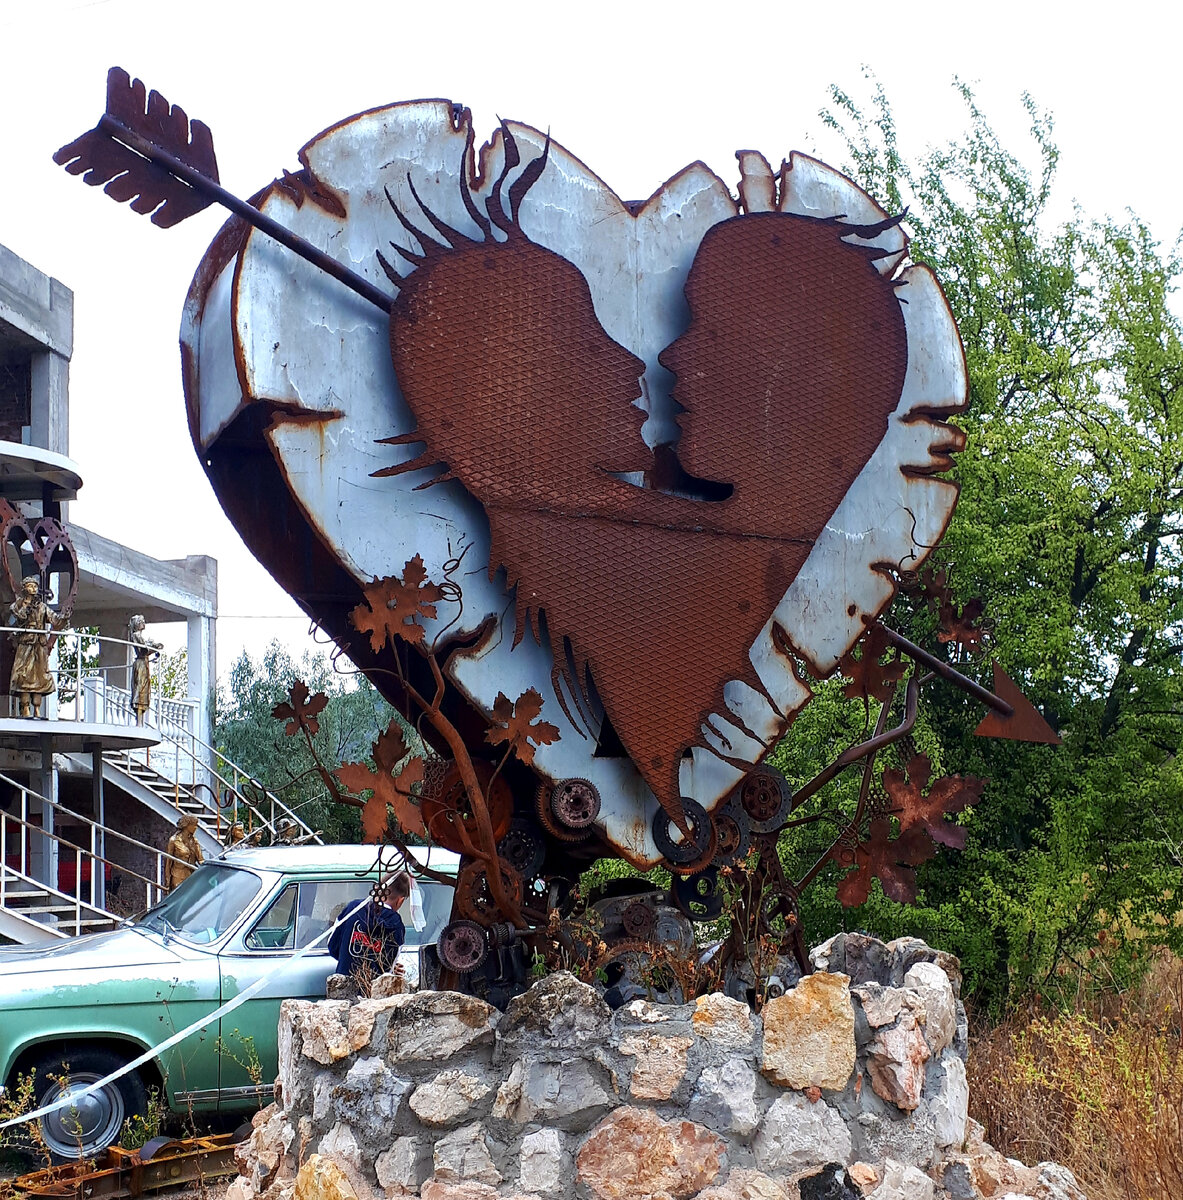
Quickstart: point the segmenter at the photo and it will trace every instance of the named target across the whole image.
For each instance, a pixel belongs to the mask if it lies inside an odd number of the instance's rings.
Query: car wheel
[[[142,1077],[134,1070],[94,1092],[82,1095],[86,1088],[120,1068],[127,1060],[108,1050],[67,1048],[55,1054],[46,1055],[35,1064],[37,1108],[76,1096],[75,1102],[43,1116],[38,1121],[45,1145],[56,1161],[71,1161],[95,1156],[117,1141],[126,1119],[147,1112],[147,1094]]]

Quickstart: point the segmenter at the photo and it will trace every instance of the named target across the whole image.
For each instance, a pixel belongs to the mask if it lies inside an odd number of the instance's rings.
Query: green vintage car
[[[146,1109],[148,1089],[156,1087],[174,1112],[217,1112],[254,1109],[269,1098],[277,1069],[277,1014],[283,998],[322,998],[335,963],[322,944],[294,962],[293,955],[326,930],[342,910],[367,896],[376,877],[376,851],[371,846],[281,846],[235,850],[202,866],[155,908],[111,931],[48,944],[0,948],[0,1078],[10,1095],[21,1077],[33,1074],[39,1107],[78,1092],[217,1009],[266,974],[268,982],[256,996],[103,1089],[40,1119],[47,1146],[60,1160],[92,1155],[117,1140],[125,1119]],[[399,957],[413,983],[427,966],[426,948],[435,942],[451,911],[452,888],[420,878],[405,912],[408,939]],[[442,873],[455,874],[458,856],[434,848],[420,859]]]

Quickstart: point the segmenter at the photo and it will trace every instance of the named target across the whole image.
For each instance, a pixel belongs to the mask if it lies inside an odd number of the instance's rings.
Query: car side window
[[[336,879],[329,880],[300,882],[299,889],[298,915],[296,925],[296,947],[301,948],[307,945],[326,930],[345,911],[369,896],[374,881],[365,879]]]
[[[257,950],[292,950],[295,945],[297,884],[289,884],[268,907],[250,930],[244,942],[247,948]]]

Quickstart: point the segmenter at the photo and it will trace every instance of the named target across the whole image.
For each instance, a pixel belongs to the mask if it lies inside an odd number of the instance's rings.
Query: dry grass
[[[1163,955],[1137,989],[1094,997],[1079,996],[1073,1010],[1052,1015],[1036,1012],[1012,1015],[999,1025],[981,1027],[971,1041],[969,1068],[971,1115],[985,1126],[987,1140],[1004,1153],[1030,1163],[1053,1159],[1072,1169],[1091,1200],[1154,1200],[1183,1195],[1183,960]]]

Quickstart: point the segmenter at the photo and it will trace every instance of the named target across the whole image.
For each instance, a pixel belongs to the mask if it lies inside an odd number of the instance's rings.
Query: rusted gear
[[[798,923],[797,901],[793,895],[787,892],[767,892],[761,899],[758,912],[758,927],[761,933],[771,938],[783,952],[791,950]]]
[[[733,863],[741,861],[747,857],[751,849],[751,829],[750,820],[739,804],[730,801],[713,814],[717,838],[717,846],[716,861],[720,863]]]
[[[557,840],[572,844],[586,841],[594,831],[594,826],[580,830],[569,828],[561,824],[553,815],[550,802],[552,790],[552,784],[543,783],[536,794],[536,810],[539,823],[545,831]]]
[[[637,899],[628,905],[622,912],[620,918],[623,929],[628,938],[645,940],[651,936],[657,924],[658,916],[654,907],[643,899]]]
[[[583,833],[590,828],[599,814],[601,807],[601,800],[598,790],[590,781],[580,778],[563,779],[555,784],[550,796],[550,808],[555,820],[567,829]]]
[[[737,787],[736,792],[740,805],[748,817],[752,831],[756,833],[768,833],[777,829],[787,821],[792,807],[792,792],[783,776],[772,768],[762,765],[754,768]]]
[[[643,977],[649,990],[666,994],[674,1003],[680,1003],[683,998],[682,986],[670,962],[677,955],[658,941],[647,941],[635,939],[622,939],[609,946],[591,961],[593,970],[600,971],[611,963],[633,958],[649,964],[648,977],[633,975],[626,962],[623,969],[626,976],[632,975],[634,982],[640,982]]]
[[[712,821],[709,830],[709,841],[706,849],[702,854],[690,861],[683,863],[675,863],[667,861],[666,865],[673,875],[685,877],[700,872],[716,861],[718,844],[716,827]]]
[[[652,830],[657,849],[674,869],[694,866],[703,861],[709,862],[708,852],[714,839],[714,826],[704,808],[697,802],[689,798],[682,797],[683,810],[689,829],[689,836],[683,836],[680,841],[675,841],[672,832],[675,828],[669,815],[660,808],[654,816]]]
[[[509,915],[500,912],[494,902],[488,884],[488,871],[484,863],[472,861],[463,864],[458,872],[455,890],[454,910],[463,918],[472,921],[485,928],[505,919]],[[504,892],[511,903],[520,906],[523,898],[523,879],[512,867],[501,861],[499,865]]]
[[[472,845],[479,845],[475,821],[471,811],[468,794],[456,764],[452,763],[444,773],[438,785],[420,798],[420,812],[430,840],[446,849],[462,854],[466,848],[457,826],[461,825]],[[495,841],[501,841],[509,831],[513,818],[513,798],[508,784],[502,776],[493,777],[495,768],[482,760],[473,760],[473,766],[479,785],[485,794]]]
[[[724,898],[717,868],[712,865],[692,875],[673,878],[671,892],[679,910],[692,921],[704,921],[717,919],[723,912]]]
[[[499,856],[525,879],[533,879],[542,867],[546,852],[546,845],[541,831],[534,823],[522,818],[515,818],[507,834],[499,841],[497,849]]]
[[[462,919],[451,922],[440,934],[437,943],[437,954],[443,967],[461,974],[467,974],[484,963],[489,953],[488,941],[483,927],[470,920]]]

